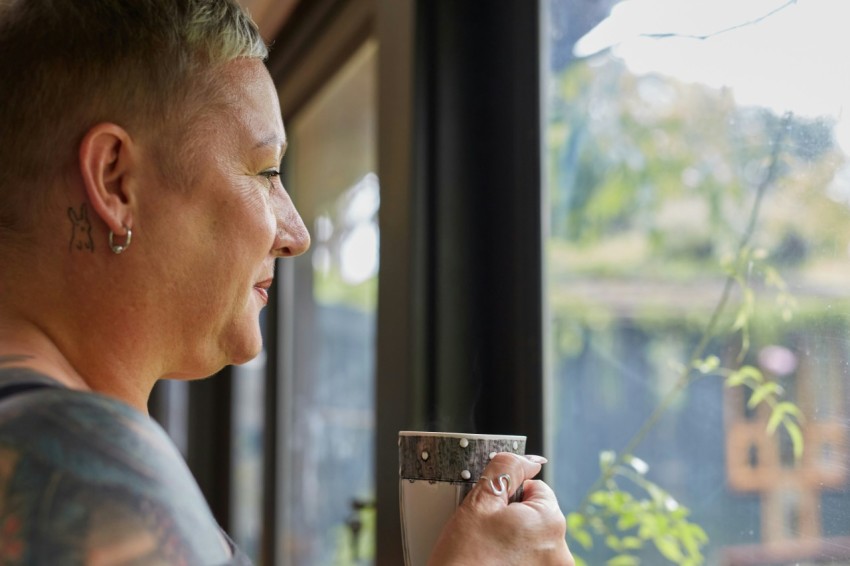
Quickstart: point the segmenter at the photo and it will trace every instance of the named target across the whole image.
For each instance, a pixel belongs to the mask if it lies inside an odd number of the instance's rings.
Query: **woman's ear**
[[[117,234],[125,234],[125,227],[132,227],[132,196],[128,181],[129,173],[133,166],[136,152],[131,136],[121,127],[112,123],[101,123],[94,126],[86,133],[79,147],[79,167],[86,193],[92,208],[109,229]]]

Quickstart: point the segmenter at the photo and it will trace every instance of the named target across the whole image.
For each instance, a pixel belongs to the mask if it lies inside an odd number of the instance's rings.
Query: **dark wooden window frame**
[[[381,253],[377,340],[377,448],[378,566],[396,566],[402,562],[398,519],[396,434],[401,429],[432,429],[527,434],[531,451],[543,450],[543,432],[542,138],[541,133],[539,0],[477,2],[453,0],[312,0],[298,3],[274,41],[268,65],[279,89],[285,121],[295,115],[362,43],[376,37],[379,45],[378,116]],[[228,369],[223,375],[191,389],[189,417],[189,461],[223,526],[228,527],[231,483],[231,376]],[[279,505],[278,477],[286,470],[278,444],[286,433],[279,411],[285,391],[278,379],[286,361],[287,308],[278,293],[270,304],[268,322],[269,363],[267,379],[262,564],[276,564]],[[286,286],[285,261],[278,280]]]

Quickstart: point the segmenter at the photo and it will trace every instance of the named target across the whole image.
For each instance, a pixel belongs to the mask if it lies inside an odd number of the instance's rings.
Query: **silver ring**
[[[489,482],[489,486],[492,493],[497,496],[500,496],[506,493],[510,486],[511,482],[510,475],[505,473],[498,476],[497,479],[499,486],[497,489],[495,482],[492,479],[482,475],[480,479],[485,479]]]

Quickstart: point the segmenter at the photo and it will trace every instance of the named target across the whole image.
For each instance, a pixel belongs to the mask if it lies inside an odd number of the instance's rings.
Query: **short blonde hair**
[[[181,135],[199,105],[215,86],[212,71],[221,64],[239,58],[265,59],[268,51],[253,21],[234,0],[0,0],[0,230],[18,231],[27,228],[44,191],[38,188],[56,178],[75,158],[83,134],[96,123],[112,120],[132,132],[142,131],[168,139]]]

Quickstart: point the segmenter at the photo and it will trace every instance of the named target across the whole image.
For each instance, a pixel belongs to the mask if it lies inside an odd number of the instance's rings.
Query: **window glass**
[[[850,564],[850,466],[848,424],[850,351],[850,137],[847,8],[843,2],[820,0],[634,0],[614,1],[550,0],[547,4],[547,172],[548,180],[547,298],[550,315],[547,425],[552,463],[548,473],[568,518],[570,547],[587,564],[704,564]]]
[[[281,554],[284,565],[370,564],[374,553],[374,348],[379,238],[377,216],[380,203],[376,165],[376,42],[370,41],[357,50],[314,98],[287,124],[290,150],[284,165],[288,186],[313,238],[310,252],[294,260],[291,287],[284,290],[285,333],[292,348],[281,378],[284,390],[282,448]]]
[[[264,349],[257,357],[245,364],[232,367],[232,403],[233,435],[231,449],[232,484],[230,505],[231,513],[231,536],[245,554],[255,561],[259,561],[262,531],[263,481],[264,406],[266,363],[267,355]],[[265,323],[262,328],[265,339]],[[264,311],[262,317],[263,323],[266,315]]]

